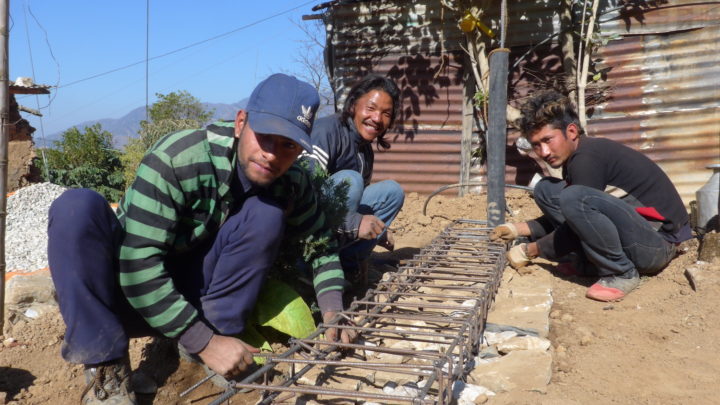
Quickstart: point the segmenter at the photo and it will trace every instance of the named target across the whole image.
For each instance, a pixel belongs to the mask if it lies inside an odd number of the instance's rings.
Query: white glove
[[[527,245],[523,243],[524,244],[517,245],[513,247],[507,252],[506,256],[509,263],[513,268],[518,269],[526,266],[530,262],[532,258],[527,255]]]
[[[492,232],[490,236],[491,241],[501,241],[509,242],[515,239],[519,236],[518,231],[516,227],[513,223],[505,223],[495,227]]]

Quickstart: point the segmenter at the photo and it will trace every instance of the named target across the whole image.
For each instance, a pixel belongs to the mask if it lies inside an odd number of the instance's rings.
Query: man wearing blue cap
[[[136,399],[129,385],[128,338],[158,334],[178,339],[180,345],[220,375],[233,376],[250,366],[257,349],[232,336],[243,332],[248,315],[253,308],[285,231],[318,237],[331,236],[305,171],[293,163],[302,150],[311,148],[309,137],[319,102],[315,88],[290,76],[275,74],[261,82],[252,93],[246,109],[238,112],[234,123],[216,123],[203,130],[185,130],[165,136],[150,149],[139,166],[136,179],[122,199],[116,215],[100,195],[88,189],[68,190],[50,206],[48,257],[61,311],[67,328],[61,354],[68,362],[84,364],[88,386],[83,395],[82,404],[136,404]],[[336,253],[329,253],[313,261],[317,300],[326,321],[342,308],[343,274]],[[330,329],[328,339],[349,341],[349,335]]]

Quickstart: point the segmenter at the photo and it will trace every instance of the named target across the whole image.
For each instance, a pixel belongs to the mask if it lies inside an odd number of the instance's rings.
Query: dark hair
[[[569,99],[565,96],[553,90],[546,90],[537,93],[526,102],[521,109],[521,117],[519,122],[519,126],[523,136],[527,137],[536,131],[548,125],[555,129],[559,129],[565,133],[565,130],[569,124],[575,124],[578,128],[580,135],[584,132],[580,126],[577,112]]]
[[[388,94],[392,100],[393,107],[389,124],[388,129],[392,127],[396,118],[400,100],[400,92],[397,86],[391,79],[378,75],[372,74],[366,76],[352,87],[345,101],[342,111],[341,118],[344,125],[350,119],[354,118],[355,108],[358,99],[373,90],[381,90]],[[390,149],[390,144],[384,138],[387,131],[377,138],[378,145],[378,149]]]

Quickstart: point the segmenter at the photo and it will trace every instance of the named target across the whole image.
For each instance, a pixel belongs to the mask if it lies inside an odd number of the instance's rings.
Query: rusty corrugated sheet
[[[399,182],[407,192],[429,193],[444,185],[458,182],[460,174],[461,148],[461,108],[463,101],[463,55],[459,45],[463,35],[458,29],[446,29],[456,24],[456,18],[452,17],[435,2],[431,4],[400,2],[366,2],[335,6],[325,20],[332,35],[331,61],[330,65],[339,106],[343,102],[348,90],[357,79],[370,72],[389,76],[399,85],[402,95],[402,104],[395,130],[387,135],[392,147],[388,152],[376,152],[373,181],[393,179]]]
[[[720,23],[720,2],[716,1],[668,0],[654,2],[643,5],[639,3],[635,4],[635,8],[619,7],[619,1],[615,0],[601,9],[599,20],[604,34],[630,34],[634,35],[647,34],[659,34],[701,28]]]
[[[720,19],[720,1],[671,0],[634,2],[619,0],[606,0],[600,2],[598,10],[598,20],[602,26],[602,35],[623,34],[653,34],[700,28],[708,25],[717,24]],[[563,0],[553,0],[535,1],[517,0],[508,2],[507,29],[506,46],[513,47],[534,45],[560,32],[560,21],[558,14]],[[500,12],[499,1],[493,8],[487,8],[480,20],[498,33]],[[581,9],[578,4],[574,7],[575,21],[580,22]]]
[[[601,68],[609,68],[607,79],[612,88],[612,97],[608,103],[598,108],[590,121],[588,130],[590,134],[614,139],[643,152],[662,167],[676,186],[686,204],[695,199],[695,192],[709,179],[711,172],[704,167],[720,162],[720,56],[717,51],[720,44],[720,25],[708,25],[698,29],[627,37],[610,43],[599,52],[598,56],[604,60]],[[672,22],[666,18],[677,18],[677,27],[687,27],[688,21],[681,18],[701,17],[703,22],[707,22],[708,8],[704,14],[685,13],[680,17],[674,13],[648,13],[645,19],[648,25],[672,27]],[[715,14],[714,24],[720,24],[720,15]]]

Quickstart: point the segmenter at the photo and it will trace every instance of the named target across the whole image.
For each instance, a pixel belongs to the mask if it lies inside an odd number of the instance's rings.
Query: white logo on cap
[[[311,122],[313,115],[312,106],[307,107],[303,105],[301,105],[302,115],[297,115],[297,120],[299,121],[309,128],[311,127]]]

